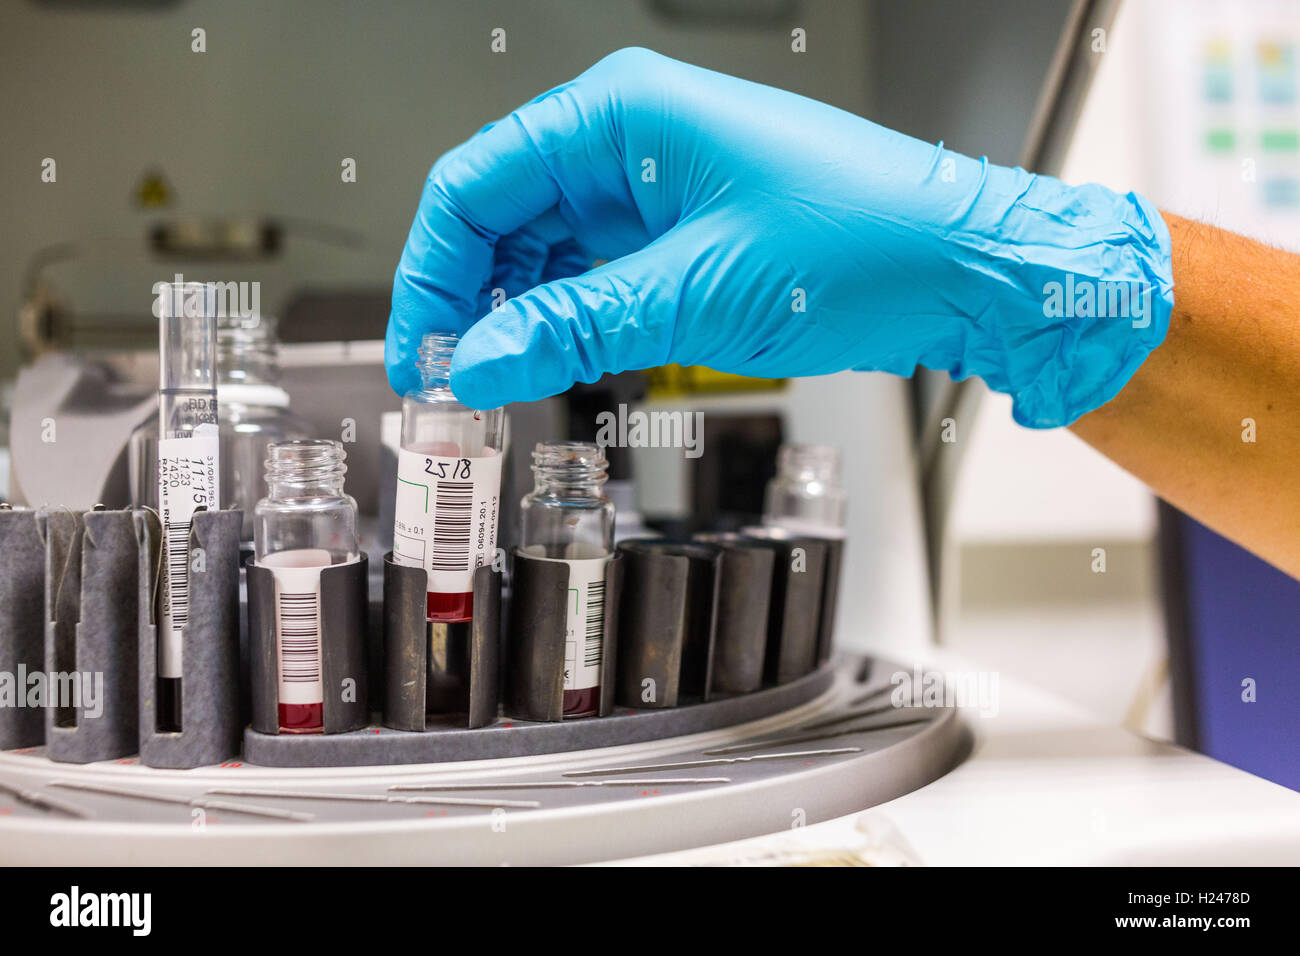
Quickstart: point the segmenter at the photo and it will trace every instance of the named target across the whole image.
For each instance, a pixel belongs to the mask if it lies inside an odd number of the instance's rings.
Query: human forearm
[[[1292,575],[1300,577],[1300,353],[1300,258],[1210,226],[1165,214],[1173,241],[1175,307],[1166,341],[1151,354],[1116,398],[1078,420],[1072,427],[1080,437],[1147,483],[1163,498]]]

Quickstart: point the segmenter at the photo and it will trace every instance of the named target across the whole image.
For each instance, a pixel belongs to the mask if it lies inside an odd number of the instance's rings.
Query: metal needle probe
[[[9,784],[4,782],[0,782],[0,791],[11,795],[16,801],[41,810],[63,813],[78,818],[87,818],[93,815],[87,810],[54,797],[47,796],[36,791]]]
[[[384,794],[337,793],[327,792],[306,792],[260,789],[212,788],[207,793],[225,795],[331,801],[400,803],[411,804],[429,804],[470,807],[531,809],[542,807],[539,801],[458,798],[408,797]]]
[[[203,797],[193,798],[98,784],[69,781],[52,781],[49,786],[58,787],[127,798],[195,807],[296,822],[309,822],[315,819],[313,814],[267,808],[262,808],[216,800],[208,800]]]
[[[796,759],[862,752],[860,747],[845,747],[787,753],[769,754],[761,754],[739,757],[721,757],[668,763],[583,770],[565,772],[562,776],[569,777],[593,776],[605,774],[668,770],[734,764],[762,761]]]
[[[555,789],[565,789],[591,787],[634,787],[688,785],[723,784],[731,782],[729,777],[706,777],[702,778],[679,778],[614,780],[513,782],[490,784],[467,783],[394,785],[389,787],[389,791],[457,791]]]

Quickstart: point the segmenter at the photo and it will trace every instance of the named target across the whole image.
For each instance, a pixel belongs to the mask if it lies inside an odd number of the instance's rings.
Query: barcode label
[[[160,616],[158,623],[158,675],[165,678],[180,678],[182,674],[183,631],[189,625],[190,579],[190,535],[193,516],[200,509],[218,508],[218,437],[215,423],[196,426],[193,437],[160,440],[158,469],[159,511],[164,530],[162,562]]]
[[[427,573],[427,587],[430,592],[465,593],[472,590],[472,573],[479,567],[492,563],[496,547],[501,479],[502,456],[498,453],[458,458],[431,455],[404,448],[399,451],[397,492],[395,503],[393,560],[398,564],[423,568]]]
[[[280,641],[280,665],[281,681],[286,684],[320,682],[319,606],[317,592],[280,592],[277,609]]]
[[[432,560],[432,571],[464,571],[470,569],[470,544],[474,486],[472,481],[438,481],[436,487]]]
[[[605,599],[605,574],[609,559],[603,557],[583,559],[564,559],[569,569],[564,687],[566,691],[599,687],[602,660]]]
[[[585,648],[584,653],[584,664],[589,667],[600,667],[603,641],[605,584],[603,580],[587,584]]]
[[[171,627],[176,630],[183,630],[188,624],[189,582],[189,542],[191,522],[187,521],[166,528],[167,597]]]
[[[270,568],[274,578],[279,702],[283,704],[315,704],[323,701],[320,574],[323,569],[330,566],[331,555],[323,549],[292,549],[264,556],[258,564]]]

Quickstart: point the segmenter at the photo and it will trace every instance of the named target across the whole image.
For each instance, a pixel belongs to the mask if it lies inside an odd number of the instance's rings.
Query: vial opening
[[[442,366],[449,366],[452,356],[460,338],[456,333],[444,332],[427,333],[423,338],[418,351],[419,359],[417,365],[422,368]]]
[[[433,332],[425,335],[418,350],[417,368],[420,372],[424,387],[429,388],[448,385],[450,376],[450,365],[459,337],[456,333],[446,332]]]
[[[174,392],[211,390],[215,389],[218,311],[216,289],[212,283],[159,283],[155,308],[159,316],[160,390]]]
[[[345,464],[346,454],[340,441],[323,439],[307,439],[270,443],[268,447],[268,455],[265,461],[267,483],[279,482],[299,484],[322,484],[341,481],[347,469]]]
[[[539,442],[532,453],[532,468],[539,488],[549,485],[566,485],[605,481],[607,477],[607,462],[603,449],[591,442],[573,441]]]
[[[270,316],[254,315],[250,319],[236,316],[219,318],[217,328],[217,358],[219,381],[223,384],[265,383],[276,384],[279,378],[276,320]]]
[[[840,483],[842,465],[839,450],[831,446],[790,444],[781,446],[778,458],[778,473],[780,477],[809,481],[818,481],[836,488]]]

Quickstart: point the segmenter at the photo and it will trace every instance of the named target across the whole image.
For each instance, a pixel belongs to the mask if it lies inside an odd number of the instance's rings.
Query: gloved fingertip
[[[497,364],[495,350],[491,344],[478,341],[484,337],[482,328],[476,332],[477,325],[492,321],[489,316],[465,331],[452,357],[450,372],[450,385],[453,393],[460,402],[474,409],[491,409],[506,403],[509,399],[502,398],[497,383],[501,378],[491,370]]]
[[[483,410],[497,408],[509,403],[509,399],[503,396],[498,388],[494,385],[493,376],[487,373],[482,366],[471,366],[458,370],[453,368],[450,381],[452,392],[461,403],[471,408]]]
[[[399,363],[387,365],[387,376],[391,387],[398,396],[403,396],[417,387],[419,383],[418,375],[415,370],[412,362],[399,362]]]
[[[458,400],[471,407],[479,409],[495,408],[512,402],[537,400],[563,391],[573,380],[565,378],[566,370],[562,356],[547,346],[549,337],[537,335],[537,319],[515,308],[510,308],[490,314],[469,328],[461,338],[451,362],[451,387]]]
[[[398,323],[391,314],[386,333],[384,363],[390,386],[399,395],[403,395],[419,386],[419,376],[415,363],[417,358],[416,354],[406,354],[400,343],[402,337],[397,334]]]

